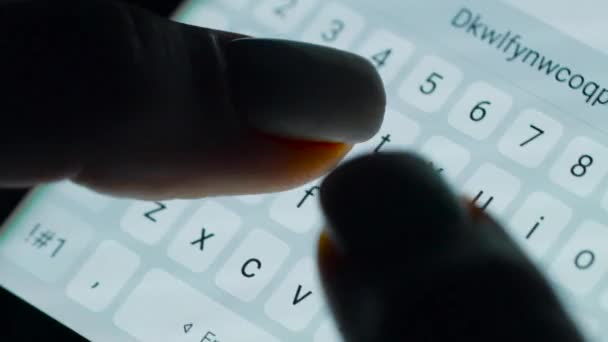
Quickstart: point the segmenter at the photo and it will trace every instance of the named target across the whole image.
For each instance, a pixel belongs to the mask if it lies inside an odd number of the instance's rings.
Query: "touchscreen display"
[[[173,18],[184,23],[238,32],[257,37],[277,37],[301,40],[352,51],[369,59],[380,71],[388,92],[388,108],[382,130],[368,142],[356,146],[351,155],[406,148],[426,156],[451,185],[474,200],[478,206],[494,214],[551,281],[577,323],[591,340],[608,341],[608,71],[605,56],[503,2],[475,0],[442,1],[294,0],[197,0],[185,2]],[[284,193],[157,202],[133,201],[102,196],[67,182],[35,188],[4,225],[0,237],[0,285],[91,340],[133,341],[270,342],[279,341],[340,342],[325,305],[316,274],[315,249],[322,220],[314,193],[320,179]]]

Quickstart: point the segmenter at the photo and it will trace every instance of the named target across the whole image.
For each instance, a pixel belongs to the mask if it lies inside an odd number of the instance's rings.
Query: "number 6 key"
[[[461,100],[457,103],[448,116],[448,121],[450,125],[471,137],[478,140],[482,140],[489,137],[503,120],[510,110],[512,103],[512,97],[498,89],[483,82],[476,82],[469,87]]]

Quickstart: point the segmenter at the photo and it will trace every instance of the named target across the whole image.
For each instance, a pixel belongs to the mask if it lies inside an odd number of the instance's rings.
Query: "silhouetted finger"
[[[426,162],[413,155],[396,153],[374,155],[351,161],[335,170],[322,185],[321,201],[329,226],[322,238],[319,252],[321,273],[328,297],[339,326],[348,342],[405,341],[583,341],[568,318],[547,282],[498,225],[479,210],[465,207]]]
[[[304,182],[333,166],[352,144],[370,138],[382,123],[385,101],[382,84],[374,68],[362,58],[332,49],[288,41],[257,39],[175,23],[140,9],[107,0],[15,1],[0,5],[0,72],[4,86],[1,96],[3,119],[0,129],[0,186],[25,186],[68,177],[103,192],[140,197],[185,197],[278,190]]]

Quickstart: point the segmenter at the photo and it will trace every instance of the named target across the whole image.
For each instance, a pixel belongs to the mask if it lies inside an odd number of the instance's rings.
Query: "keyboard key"
[[[530,168],[538,167],[542,163],[558,142],[563,132],[563,128],[561,124],[547,115],[535,110],[526,110],[519,116],[501,139],[498,146],[499,150],[502,154],[523,165]]]
[[[420,125],[416,122],[403,114],[393,110],[387,110],[385,114],[383,125],[380,131],[371,142],[373,145],[373,152],[385,152],[397,150],[409,149],[419,136],[421,132]]]
[[[415,68],[405,81],[399,88],[399,95],[404,101],[422,111],[428,113],[436,112],[441,109],[449,97],[456,89],[463,79],[463,74],[457,67],[446,61],[436,56],[426,56]]]
[[[317,272],[314,261],[309,257],[298,262],[269,300],[265,306],[265,311],[269,317],[292,331],[299,331],[305,329],[320,310],[322,306],[322,295],[318,280],[315,276]]]
[[[99,246],[92,256],[88,259],[69,284],[67,288],[67,296],[92,311],[99,312],[107,308],[108,306],[129,280],[137,269],[140,263],[140,259],[138,255],[114,241],[104,241]]]
[[[188,201],[178,200],[171,201],[156,202],[138,201],[134,201],[127,211],[121,221],[121,226],[123,230],[131,235],[136,239],[146,244],[151,245],[158,243],[173,225],[188,205]]]
[[[364,18],[358,14],[346,7],[337,3],[330,3],[322,9],[318,15],[312,22],[309,27],[302,36],[302,40],[308,42],[316,44],[330,46],[336,48],[345,50],[349,48],[353,42],[359,35],[362,31],[364,27]]]
[[[519,242],[527,252],[538,260],[542,259],[548,250],[555,242],[569,222],[572,216],[572,209],[560,201],[545,193],[535,192],[528,197],[512,218],[508,227],[515,240]]]
[[[584,340],[590,342],[596,341],[597,342],[601,341],[600,339],[602,327],[599,320],[591,314],[578,312],[579,313],[574,314],[573,318],[575,322],[579,327],[581,331],[586,338],[588,338]]]
[[[491,164],[483,164],[464,185],[464,192],[473,199],[473,201],[479,208],[486,209],[495,214],[499,214],[508,208],[509,204],[513,201],[519,192],[521,187],[520,180],[503,170]]]
[[[603,310],[607,312],[608,312],[608,289],[605,289],[601,295],[600,298],[600,305],[601,305]]]
[[[320,228],[322,218],[319,203],[320,187],[318,182],[313,182],[299,188],[289,191],[281,193],[275,199],[270,208],[270,215],[271,219],[296,233],[305,233],[314,228]]]
[[[565,151],[551,169],[550,176],[551,180],[565,189],[581,197],[589,196],[595,189],[608,172],[608,150],[605,146],[601,145],[586,137],[576,137],[568,146]]]
[[[608,211],[608,192],[606,192],[603,197],[601,201],[601,206],[604,210]]]
[[[254,10],[254,16],[260,24],[271,28],[281,34],[286,34],[290,32],[301,23],[304,18],[312,11],[317,4],[319,0],[265,0]]]
[[[100,194],[69,181],[63,181],[52,186],[52,190],[57,190],[70,199],[82,206],[94,212],[100,212],[108,206],[111,201],[111,197]]]
[[[242,10],[250,4],[251,0],[220,0],[221,3],[235,10]]]
[[[162,270],[155,269],[147,273],[142,281],[132,292],[114,316],[114,323],[123,330],[139,341],[154,342],[200,342],[235,342],[280,342],[276,338],[191,287],[185,283]]]
[[[608,246],[608,227],[592,221],[586,221],[579,227],[561,251],[551,266],[550,270],[550,274],[554,276],[558,283],[578,295],[585,295],[589,293],[606,273],[608,269],[608,251],[605,246]]]
[[[46,201],[39,201],[37,205],[33,206],[27,210],[27,215],[20,215],[3,230],[2,251],[5,256],[19,266],[45,282],[51,282],[59,280],[87,248],[93,236],[93,228],[88,224],[65,210]]]
[[[377,68],[385,84],[388,85],[397,75],[402,69],[412,55],[414,50],[414,45],[410,42],[402,38],[391,32],[384,30],[375,30],[358,51],[360,55],[370,60]]]
[[[236,250],[216,277],[216,284],[227,292],[243,301],[249,302],[254,300],[269,283],[274,277],[289,255],[289,246],[281,240],[262,230],[254,230]]]
[[[214,262],[217,257],[232,240],[240,229],[242,224],[241,218],[235,213],[231,211],[214,201],[208,201],[201,206],[189,220],[171,243],[168,249],[168,256],[175,261],[181,264],[193,272],[203,272]]]
[[[430,159],[435,169],[447,178],[450,182],[454,182],[469,163],[471,159],[471,155],[468,150],[444,137],[438,136],[433,136],[423,146],[421,151],[424,156]]]
[[[314,336],[314,342],[343,342],[343,340],[339,333],[335,324],[333,321],[328,319],[322,323],[320,327],[316,332]]]
[[[205,4],[195,5],[195,8],[185,12],[183,14],[179,21],[186,24],[202,27],[225,31],[229,31],[230,27],[229,21],[224,13],[204,5]]]
[[[387,109],[382,127],[378,133],[370,140],[362,144],[357,144],[348,155],[345,161],[361,155],[376,152],[385,152],[398,150],[401,151],[409,149],[414,143],[420,135],[421,131],[420,125],[406,116],[394,110]]]
[[[511,108],[512,102],[512,97],[498,89],[483,82],[477,82],[470,86],[463,97],[454,107],[448,116],[448,121],[450,125],[465,134],[475,139],[480,140],[488,138],[502,121]]]

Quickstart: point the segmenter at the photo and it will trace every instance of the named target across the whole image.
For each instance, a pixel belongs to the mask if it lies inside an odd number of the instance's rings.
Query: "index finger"
[[[465,207],[427,162],[417,157],[403,153],[371,155],[343,164],[326,179],[321,188],[321,203],[329,225],[321,241],[319,251],[321,273],[329,302],[347,342],[387,341],[532,341],[579,342],[583,340],[547,281],[500,226],[479,210]],[[374,183],[361,180],[373,179]]]
[[[5,119],[0,129],[0,186],[27,186],[43,182],[69,178],[100,191],[121,195],[150,198],[169,197],[193,197],[278,190],[302,183],[321,174],[336,163],[352,144],[370,138],[381,124],[386,99],[381,82],[372,66],[362,58],[345,52],[289,41],[256,39],[174,23],[142,10],[118,3],[95,1],[28,1],[2,5],[0,24],[4,52],[0,56],[0,72],[7,87],[2,96]]]

